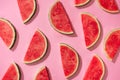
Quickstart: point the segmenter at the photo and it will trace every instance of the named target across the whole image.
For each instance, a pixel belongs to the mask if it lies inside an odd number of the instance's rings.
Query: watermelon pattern
[[[89,10],[89,7],[94,7],[99,10],[98,6],[101,6],[99,5],[94,5],[94,2],[100,1],[104,1],[102,0],[94,0],[96,1],[90,3],[89,6],[85,6],[90,0],[81,7],[83,8],[74,7],[74,1],[73,0],[73,4],[69,2],[70,3],[66,3],[65,0],[56,1],[64,5],[64,9],[65,9],[67,13],[66,18],[62,18],[65,16],[62,14],[53,18],[59,23],[59,28],[62,29],[60,22],[68,27],[70,26],[63,20],[67,20],[68,15],[71,21],[68,22],[73,25],[71,31],[73,31],[72,34],[67,35],[63,34],[61,34],[55,30],[50,27],[53,25],[50,25],[49,18],[49,11],[48,9],[42,10],[47,6],[47,8],[51,7],[54,2],[54,0],[49,1],[52,3],[47,2],[47,3],[51,4],[49,5],[45,5],[46,1],[45,3],[41,3],[39,0],[26,0],[26,5],[29,1],[29,7],[31,7],[30,3],[31,5],[32,3],[33,11],[31,15],[30,16],[30,12],[29,12],[30,18],[29,16],[27,20],[23,19],[22,15],[23,23],[20,21],[21,17],[19,10],[20,10],[19,6],[17,6],[18,12],[16,11],[17,14],[10,14],[10,16],[16,15],[15,16],[17,17],[8,17],[9,15],[5,16],[3,11],[0,12],[1,19],[9,20],[11,25],[15,27],[14,35],[14,39],[12,43],[16,42],[14,43],[16,44],[11,44],[10,47],[7,45],[10,49],[6,49],[1,38],[2,38],[3,35],[1,36],[0,34],[0,48],[1,52],[0,61],[0,66],[1,70],[0,77],[1,80],[10,80],[7,78],[14,78],[15,76],[15,79],[10,79],[12,80],[40,80],[65,80],[66,78],[76,80],[104,80],[110,79],[111,80],[115,80],[114,78],[115,74],[110,74],[113,72],[109,71],[107,72],[105,69],[109,70],[113,65],[118,66],[120,67],[118,64],[111,64],[112,62],[116,63],[118,59],[115,55],[117,52],[113,55],[111,54],[112,58],[111,62],[107,64],[106,54],[104,51],[103,45],[100,44],[104,44],[104,40],[107,35],[106,34],[111,31],[111,28],[107,29],[110,26],[111,26],[118,29],[116,30],[120,30],[120,28],[118,28],[119,22],[116,21],[120,20],[115,18],[119,17],[120,19],[119,7],[117,6],[117,2],[116,0],[117,13],[115,14],[109,14],[114,12],[105,11],[101,10],[99,13],[94,10]],[[98,20],[100,24],[101,28],[101,32],[100,39],[97,43],[96,46],[91,46],[91,49],[86,50],[86,46],[85,41],[83,36],[84,32],[82,29],[82,25],[81,16],[77,14],[73,14],[76,9],[82,13],[87,10],[86,9],[89,11],[85,13],[89,13],[96,17]],[[36,29],[40,29],[46,36],[44,36],[47,40],[45,44],[47,45],[46,50],[47,50],[45,55],[36,62],[30,62],[30,64],[25,64],[23,59],[26,51],[27,51],[27,47],[32,39],[32,35],[33,36]],[[71,46],[75,48],[78,53],[78,57],[76,58],[80,58],[78,69],[76,69],[74,76],[69,77],[69,78],[65,76],[63,70],[62,63],[60,59],[61,58],[59,48],[59,44],[63,41],[66,45],[68,42]],[[84,77],[86,75],[82,75],[81,72],[84,72],[88,69],[84,70],[84,66],[88,65],[90,58],[97,54],[89,54],[95,52],[96,52],[99,57],[101,60],[99,63],[103,64],[104,62],[106,67],[103,70],[104,76],[103,74],[101,78],[99,75],[95,74],[94,73],[96,69],[90,69],[89,67],[89,71],[94,74],[94,76],[88,72],[87,76],[89,76],[89,79]],[[5,69],[10,65],[6,65],[14,61],[14,65],[16,65],[17,73],[11,70],[9,74],[5,74]],[[24,0],[18,0],[12,2],[16,4],[16,5],[8,5],[8,9],[11,6],[10,8],[12,13],[13,8],[11,7],[18,5],[24,6],[21,3],[20,5],[21,1],[23,4]],[[10,37],[12,35],[8,33],[7,29],[2,29],[1,26],[5,26],[5,25],[1,23],[0,29],[0,33],[3,34],[3,33],[8,35],[6,36]],[[35,72],[42,66],[46,66],[43,71],[39,75],[40,79],[34,77],[37,77]],[[70,55],[69,58],[70,60],[68,64],[72,64],[67,71],[70,71],[70,67],[74,65],[77,65],[72,61],[75,61],[75,58],[71,58],[75,55]],[[31,52],[36,53],[35,50],[38,49],[38,46],[34,46],[34,50],[31,51],[29,48],[30,55],[27,55],[28,57],[31,55],[36,56],[38,56],[38,54],[31,54],[33,53]],[[110,22],[104,23],[104,17],[111,18]],[[92,59],[92,65],[100,66],[97,64]],[[0,4],[4,4],[0,8],[5,5],[4,1],[0,0]],[[35,44],[37,44],[37,40],[41,41],[43,39],[39,40],[40,39],[35,37],[36,39]],[[23,11],[30,11],[29,10],[28,6],[24,5],[27,9]],[[112,1],[108,3],[112,6],[114,0],[110,0]],[[39,46],[39,48],[41,52],[44,46]],[[70,53],[69,50],[64,50],[64,53]],[[8,10],[4,7],[5,11],[9,13],[10,13],[10,10]],[[59,13],[59,9],[56,9],[55,13],[56,15],[58,11]],[[78,29],[75,24],[80,24]],[[19,66],[20,70],[18,69],[17,68],[16,62]],[[37,16],[43,16],[46,18],[41,18]],[[103,18],[99,16],[105,14]],[[89,26],[90,26],[95,23],[90,23]],[[64,56],[61,57],[66,58],[68,55]],[[48,68],[49,70],[49,75],[47,72]],[[17,79],[16,78],[16,74],[19,74],[18,75]],[[60,5],[56,5],[59,6],[56,8],[60,8]],[[109,26],[102,26],[106,24]],[[70,10],[69,7],[73,6]],[[60,19],[57,21],[58,16]],[[68,28],[64,29],[68,31]],[[120,32],[116,34],[120,35]],[[7,59],[5,61],[5,59],[7,55]],[[63,75],[60,75],[62,71]],[[45,13],[47,14],[43,14],[42,11]],[[46,20],[49,22],[44,22]],[[24,33],[26,34],[22,35],[20,35]],[[85,61],[89,60],[88,62],[85,62]],[[19,4],[16,2],[19,1]],[[25,43],[26,44],[21,44],[21,43]],[[80,29],[82,30],[80,33]],[[5,40],[6,42],[7,44],[7,40]],[[40,45],[43,43],[39,43]],[[96,78],[96,77],[96,76],[100,78]],[[104,75],[109,74],[106,76]],[[116,77],[120,78],[119,76]],[[34,3],[31,2],[35,1],[34,2]],[[104,4],[107,5],[107,3]],[[76,20],[73,19],[77,18],[76,19]],[[119,37],[120,36],[116,37],[119,38]],[[96,72],[99,73],[99,72],[100,71]],[[5,77],[4,78],[4,79],[1,78]],[[32,22],[30,21],[33,20]],[[88,22],[90,21],[85,21]],[[110,24],[111,24],[113,25],[109,25]],[[110,50],[112,49],[107,49]],[[3,50],[4,52],[1,51]],[[97,52],[100,51],[102,52]],[[115,60],[112,59],[114,58]]]

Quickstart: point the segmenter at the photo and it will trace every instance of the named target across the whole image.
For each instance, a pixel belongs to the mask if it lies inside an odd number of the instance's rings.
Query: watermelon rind
[[[13,32],[13,38],[11,43],[12,44],[7,47],[10,49],[13,47],[16,40],[16,30],[12,23],[6,19],[4,18],[0,18],[0,21],[2,21],[8,24],[12,30]]]
[[[14,65],[15,68],[18,76],[18,79],[16,80],[20,80],[21,74],[20,75],[20,70],[18,64],[17,64],[14,62],[13,61],[11,65]]]
[[[103,8],[99,2],[99,0],[97,0],[97,2],[100,7],[100,8],[109,13],[116,14],[114,13],[119,13],[120,11],[120,10],[116,10],[112,11],[104,8],[104,6]]]
[[[93,18],[96,22],[98,26],[99,31],[98,36],[96,39],[91,45],[85,47],[89,48],[88,49],[95,45],[99,39],[101,34],[101,29],[100,24],[97,18],[93,15],[87,12],[82,12],[81,15],[84,14],[88,15]]]
[[[44,69],[46,68],[47,69],[47,68],[48,67],[44,66],[43,67],[39,69],[34,78],[34,80],[36,80],[37,75]],[[47,71],[48,75],[48,79],[49,77],[48,69]]]
[[[14,63],[13,64],[15,67],[18,74],[18,79],[16,80],[20,80],[20,74],[21,76],[20,71],[18,64]]]
[[[91,0],[87,0],[87,1],[81,4],[75,4],[76,7],[83,6],[89,3]]]
[[[60,46],[65,46],[72,50],[75,54],[77,59],[77,65],[73,72],[69,75],[64,77],[68,78],[67,79],[73,76],[77,71],[80,63],[79,58],[79,56],[76,50],[67,44],[65,43],[60,43]]]
[[[48,45],[47,37],[45,36],[43,32],[38,29],[37,30],[43,37],[45,42],[45,46],[46,46],[42,55],[38,58],[34,60],[30,61],[24,61],[24,63],[29,64],[29,63],[33,63],[43,58],[45,55],[47,51]]]
[[[103,72],[101,76],[100,80],[104,80],[103,79],[105,72],[105,66],[103,61],[102,58],[101,58],[96,54],[94,54],[95,58],[96,56],[97,58],[100,62],[101,63]],[[89,67],[91,62],[90,62],[88,66]],[[87,71],[86,70],[86,72],[87,72]],[[86,74],[86,73],[85,72],[85,74]]]
[[[24,21],[24,24],[31,20],[31,19],[34,15],[36,11],[37,7],[37,3],[36,0],[34,0],[34,8],[32,12],[28,18]]]
[[[107,40],[112,33],[116,31],[120,30],[120,28],[116,28],[118,29],[115,29],[109,32],[105,38],[104,43],[104,50],[105,54],[108,59],[108,60],[112,61],[114,59],[110,58],[105,49],[106,48],[105,45]]]
[[[52,6],[49,11],[48,16],[50,23],[54,30],[55,30],[60,33],[68,35],[70,35],[74,33],[73,31],[69,32],[62,31],[57,29],[54,25],[51,19],[50,14],[51,16],[51,11],[54,6],[57,2],[59,2],[61,1],[57,0]]]
[[[24,24],[30,21],[31,19],[34,15],[36,11],[37,7],[37,1],[35,0],[33,0],[34,4],[33,2],[34,6],[33,11],[32,12],[27,19],[23,21]]]
[[[101,63],[103,71],[102,75],[101,76],[100,80],[104,80],[103,79],[105,72],[105,66],[103,61],[102,58],[101,58],[97,55],[95,53],[95,55]]]

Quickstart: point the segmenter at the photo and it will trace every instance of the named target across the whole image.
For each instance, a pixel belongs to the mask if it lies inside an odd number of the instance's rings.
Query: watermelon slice
[[[27,63],[32,63],[37,61],[42,58],[45,54],[47,49],[47,40],[44,34],[39,30],[37,30],[34,34],[29,46],[25,56],[24,58],[24,62]]]
[[[3,80],[20,80],[20,72],[17,65],[15,64],[17,63],[12,63],[9,67],[2,79]]]
[[[64,72],[66,78],[68,78],[75,74],[76,70],[77,71],[79,64],[79,58],[77,53],[73,48],[66,44],[62,43],[60,45],[61,58]]]
[[[100,25],[97,19],[92,15],[88,13],[82,13],[81,15],[83,28],[85,39],[86,47],[89,48],[93,46],[94,44],[95,46],[95,44],[98,40],[100,36],[101,28],[100,30]]]
[[[108,59],[113,60],[113,59],[117,53],[120,47],[120,29],[116,29],[116,30],[111,31],[105,40],[105,42],[104,46],[105,52],[108,58]]]
[[[102,9],[108,12],[113,13],[118,13],[119,11],[119,9],[115,0],[98,0],[98,3]]]
[[[94,56],[93,57],[89,65],[84,77],[83,80],[103,80],[104,73],[105,69],[103,61],[96,55]]]
[[[34,80],[50,80],[48,70],[46,66],[45,66],[41,68],[36,75]]]
[[[76,7],[77,6],[81,6],[85,5],[92,0],[76,0],[74,2]]]
[[[27,22],[32,18],[36,11],[36,6],[37,8],[36,4],[36,0],[17,0],[20,12],[23,22],[26,23]]]
[[[8,20],[1,18],[0,19],[0,36],[1,38],[7,46],[8,48],[12,48],[14,44],[16,38],[14,37],[16,37],[16,33],[15,29],[11,23],[11,22],[8,21]]]
[[[61,2],[59,1],[57,1],[53,6],[50,11],[49,14],[49,18],[50,22],[55,30],[61,33],[66,34],[73,34],[72,26],[69,18]]]

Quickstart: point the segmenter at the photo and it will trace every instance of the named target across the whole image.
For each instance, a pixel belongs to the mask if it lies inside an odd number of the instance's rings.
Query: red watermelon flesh
[[[25,23],[29,21],[34,14],[36,10],[36,0],[17,0],[18,2],[18,4],[22,18],[22,19],[24,22]]]
[[[25,64],[26,63],[30,63],[35,62],[42,58],[45,54],[47,49],[47,40],[44,34],[38,30],[34,33],[34,34],[29,46],[25,56],[24,59]]]
[[[49,74],[47,68],[48,67],[45,67],[41,68],[41,69],[37,74],[34,80],[51,80],[49,78]]]
[[[75,0],[75,5],[77,6],[81,6],[86,4],[91,0]]]
[[[120,30],[116,30],[114,31],[111,33],[110,33],[105,42],[105,50],[108,57],[108,58],[112,60],[115,56],[120,46]]]
[[[14,63],[10,65],[7,71],[2,79],[3,80],[20,80],[20,75],[19,70],[16,64]]]
[[[7,46],[7,47],[12,48],[13,44],[14,44],[16,34],[15,36],[15,30],[13,26],[10,22],[5,19],[0,18],[0,36],[1,38]]]
[[[119,10],[115,0],[98,0],[99,3],[101,7],[105,10],[109,12],[118,12]]]
[[[93,57],[89,65],[84,77],[83,80],[102,80],[102,79],[104,75],[104,65],[101,59],[97,56],[93,56]]]
[[[91,15],[88,13],[83,13],[81,14],[83,29],[85,38],[85,42],[88,49],[89,48],[92,46],[96,43],[100,36],[100,27],[99,23],[96,18]]]
[[[66,77],[66,78],[70,77],[75,74],[75,73],[77,70],[79,64],[79,60],[77,52],[72,48],[71,47],[67,45],[62,43],[61,45],[60,43],[60,47],[61,57],[63,67],[64,73]]]
[[[69,18],[61,2],[59,1],[57,1],[53,6],[50,11],[49,17],[50,19],[50,21],[54,29],[61,33],[66,34],[72,34],[73,32],[71,23]]]

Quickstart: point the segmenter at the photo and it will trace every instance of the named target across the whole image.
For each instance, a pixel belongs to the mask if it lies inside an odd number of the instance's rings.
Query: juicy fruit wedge
[[[67,78],[72,77],[70,76],[74,75],[78,68],[79,64],[79,58],[77,52],[71,47],[66,44],[62,43],[60,45],[61,58],[63,67],[64,73],[66,77]]]
[[[20,73],[18,67],[15,63],[12,63],[9,67],[2,79],[3,80],[20,80]]]
[[[36,4],[36,0],[17,0],[20,11],[23,22],[26,23],[27,22],[32,18],[36,11],[36,6],[37,8]]]
[[[15,28],[13,26],[8,20],[1,18],[0,19],[0,36],[1,38],[7,46],[7,47],[12,48],[14,44],[16,37],[15,39],[16,35]]]
[[[118,52],[118,51],[120,47],[120,29],[115,29],[117,30],[114,30],[110,33],[109,34],[105,40],[104,49],[108,58],[111,60],[113,59]]]
[[[29,45],[28,49],[24,58],[24,62],[27,63],[32,63],[37,61],[42,58],[45,54],[47,49],[47,40],[45,36],[41,31],[37,30],[34,34],[32,39]]]
[[[94,56],[93,57],[89,65],[84,77],[83,80],[102,80],[104,75],[105,67],[104,69],[104,64],[100,58],[96,55]]]
[[[95,46],[95,44],[98,40],[100,36],[101,28],[100,30],[100,25],[98,21],[95,17],[88,13],[82,13],[81,15],[83,28],[85,40],[86,46],[88,48],[92,47],[94,44]]]
[[[76,7],[77,6],[81,6],[85,5],[92,0],[76,0],[74,2]]]
[[[49,75],[47,68],[48,67],[42,67],[35,77],[35,79],[33,80],[50,80]]]
[[[59,1],[57,1],[53,6],[50,11],[49,14],[49,18],[50,22],[55,30],[61,33],[66,34],[73,34],[72,26],[69,18],[61,2]]]
[[[117,5],[116,0],[98,0],[98,2],[101,8],[106,11],[111,13],[115,13],[119,12],[118,6]]]

